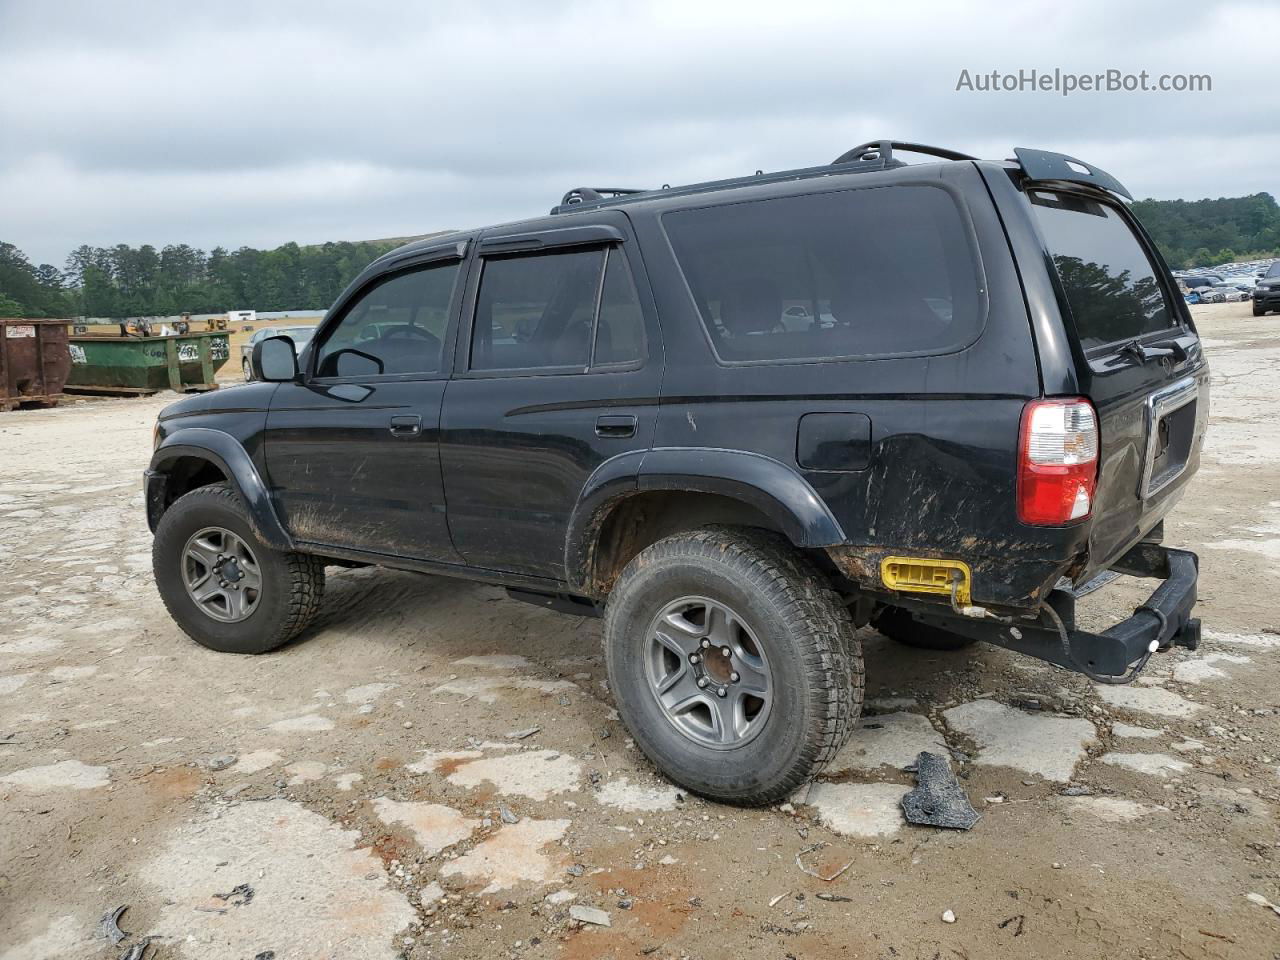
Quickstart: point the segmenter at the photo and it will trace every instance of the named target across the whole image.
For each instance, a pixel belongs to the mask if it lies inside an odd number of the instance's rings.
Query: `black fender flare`
[[[149,484],[153,476],[165,476],[177,460],[185,458],[203,459],[213,464],[226,476],[248,512],[250,523],[256,535],[269,547],[283,551],[294,551],[294,544],[276,513],[268,487],[249,454],[238,440],[228,433],[204,427],[191,427],[177,430],[167,436],[153,453],[147,475]],[[160,506],[148,495],[147,500],[148,520],[153,530],[158,522]]]
[[[633,451],[610,458],[596,468],[586,482],[570,520],[565,549],[566,573],[570,584],[586,585],[595,537],[608,514],[619,501],[634,494],[652,491],[700,492],[724,496],[752,506],[770,519],[797,548],[818,548],[846,543],[845,532],[826,504],[800,472],[785,463],[759,453],[721,448],[679,447]]]

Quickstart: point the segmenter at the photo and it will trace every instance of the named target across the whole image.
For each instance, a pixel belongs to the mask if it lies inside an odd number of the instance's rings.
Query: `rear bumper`
[[[1112,565],[1112,570],[1129,575],[1160,580],[1159,586],[1128,618],[1097,634],[1075,628],[1075,596],[1064,590],[1052,590],[1047,601],[1063,623],[1067,644],[1053,619],[1042,611],[1040,619],[1007,623],[918,608],[912,611],[916,619],[972,638],[988,642],[1089,675],[1107,678],[1133,678],[1129,672],[1141,667],[1153,652],[1177,646],[1196,649],[1200,640],[1200,621],[1191,615],[1197,598],[1198,558],[1193,552],[1170,549],[1154,543],[1139,543]]]

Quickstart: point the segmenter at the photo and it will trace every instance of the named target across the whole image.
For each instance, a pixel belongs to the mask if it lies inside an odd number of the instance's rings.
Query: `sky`
[[[1280,88],[1274,67],[1280,10],[1278,3],[1025,1],[1014,4],[735,2],[338,3],[319,0],[217,4],[0,0],[0,239],[22,247],[34,262],[60,265],[77,245],[189,243],[205,249],[384,238],[483,225],[544,213],[575,185],[656,186],[826,163],[856,143],[883,138],[931,143],[998,160],[1020,145],[1067,152],[1116,174],[1137,198],[1197,198],[1280,192]],[[1034,70],[1046,73],[1208,74],[1213,88],[1203,92],[957,91],[961,77]]]

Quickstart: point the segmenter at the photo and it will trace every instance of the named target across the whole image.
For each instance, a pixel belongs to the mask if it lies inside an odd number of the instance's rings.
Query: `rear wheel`
[[[306,627],[320,607],[324,583],[324,565],[316,557],[272,550],[259,541],[235,492],[224,484],[213,484],[186,493],[165,512],[157,526],[152,551],[155,581],[167,609],[180,628],[199,644],[221,652],[254,654],[268,652],[293,638]]]
[[[251,382],[253,379],[251,364],[247,358],[242,361],[243,379],[247,382]]]
[[[607,602],[605,622],[605,648],[609,679],[620,714],[643,752],[669,779],[695,793],[724,802],[747,805],[771,803],[787,797],[820,770],[846,741],[862,705],[863,683],[862,653],[849,615],[820,573],[785,541],[761,530],[713,528],[667,538],[645,549],[624,569]]]
[[[969,646],[977,641],[935,626],[924,624],[914,619],[908,611],[897,607],[885,607],[872,618],[872,626],[880,633],[907,646],[923,649],[941,651],[959,650]]]

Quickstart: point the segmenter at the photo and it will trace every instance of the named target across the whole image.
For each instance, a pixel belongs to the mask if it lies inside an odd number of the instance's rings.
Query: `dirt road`
[[[858,734],[817,785],[789,805],[746,812],[684,796],[654,774],[616,719],[604,681],[599,622],[540,611],[484,586],[377,570],[331,570],[323,616],[305,640],[264,658],[216,655],[194,645],[171,624],[154,590],[139,484],[160,399],[104,401],[0,416],[0,960],[119,956],[150,935],[153,958],[661,958],[1268,958],[1280,955],[1280,916],[1257,899],[1280,900],[1280,617],[1275,613],[1280,550],[1280,316],[1254,319],[1235,304],[1197,310],[1214,371],[1213,420],[1203,468],[1167,530],[1167,542],[1199,551],[1206,641],[1199,653],[1161,654],[1133,687],[1097,687],[1078,676],[986,646],[948,655],[908,651],[864,629],[870,699]],[[926,748],[947,751],[982,819],[968,834],[905,825],[897,803],[914,779],[900,769]],[[1144,597],[1152,585],[1120,580],[1086,602],[1095,625]],[[101,915],[126,905],[117,946],[100,934]]]

